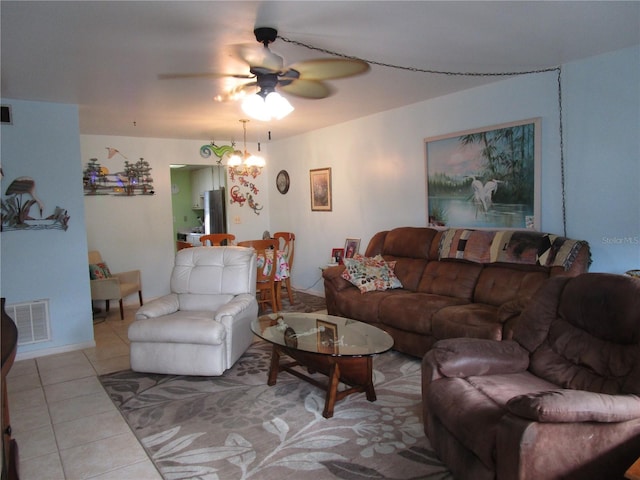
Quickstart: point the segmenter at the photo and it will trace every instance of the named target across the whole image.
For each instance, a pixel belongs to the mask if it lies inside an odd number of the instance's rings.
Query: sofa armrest
[[[92,300],[103,300],[118,299],[121,297],[120,286],[120,280],[116,277],[112,277],[108,278],[90,280],[91,296]]]
[[[516,342],[511,340],[500,341],[471,338],[456,338],[437,341],[424,359],[428,357],[432,369],[445,377],[465,377],[472,376],[516,373],[525,371],[529,364],[529,353]]]
[[[243,312],[250,308],[253,304],[257,304],[256,297],[250,294],[241,294],[236,296],[229,302],[221,306],[217,311],[215,315],[215,320],[221,322],[224,316],[237,317]]]
[[[324,269],[322,275],[325,281],[325,286],[327,283],[336,291],[340,291],[350,287],[357,288],[351,283],[345,279],[341,276],[345,269],[345,265],[337,265],[339,266],[328,267]]]
[[[611,395],[578,390],[562,389],[517,396],[508,401],[507,408],[509,412],[520,417],[540,422],[555,423],[594,422],[601,422],[605,423],[620,422],[640,418],[640,398],[635,395]]]
[[[160,297],[149,302],[139,308],[136,313],[136,320],[151,318],[154,318],[175,313],[179,308],[178,294],[172,293],[161,297]]]
[[[121,272],[112,274],[112,276],[119,279],[123,283],[128,283],[140,285],[141,283],[140,279],[141,275],[140,274],[140,270],[131,270],[133,271]]]

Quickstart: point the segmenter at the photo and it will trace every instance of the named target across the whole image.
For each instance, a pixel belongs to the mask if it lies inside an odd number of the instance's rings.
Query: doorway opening
[[[171,165],[170,176],[172,197],[173,241],[186,241],[196,246],[200,244],[199,237],[206,233],[224,233],[228,232],[226,185],[226,172],[223,166],[213,165]]]

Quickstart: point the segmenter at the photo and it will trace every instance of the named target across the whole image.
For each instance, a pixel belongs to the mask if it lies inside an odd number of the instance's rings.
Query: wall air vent
[[[18,333],[18,345],[25,345],[47,341],[51,339],[50,331],[49,300],[36,300],[34,301],[15,304],[5,306],[6,313],[13,319],[17,327]]]

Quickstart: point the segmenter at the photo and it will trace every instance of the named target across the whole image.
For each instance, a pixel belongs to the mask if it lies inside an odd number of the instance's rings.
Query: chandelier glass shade
[[[275,91],[266,92],[262,89],[260,92],[246,97],[242,104],[242,109],[246,114],[252,118],[263,121],[276,120],[282,119],[293,111],[294,107],[290,104],[288,100]]]
[[[264,158],[248,153],[246,146],[246,125],[249,120],[245,119],[241,119],[240,121],[243,125],[243,151],[235,150],[231,156],[227,159],[227,166],[237,175],[248,175],[257,176],[266,164]]]

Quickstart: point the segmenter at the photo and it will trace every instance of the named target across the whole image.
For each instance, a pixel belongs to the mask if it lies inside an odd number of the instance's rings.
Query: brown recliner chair
[[[640,295],[640,281],[627,276],[599,273],[587,273],[574,278],[560,277],[549,279],[534,296],[515,327],[513,340],[498,341],[466,338],[441,340],[425,355],[422,365],[423,411],[426,434],[440,458],[452,471],[456,479],[512,479],[623,478],[624,472],[640,454]]]

